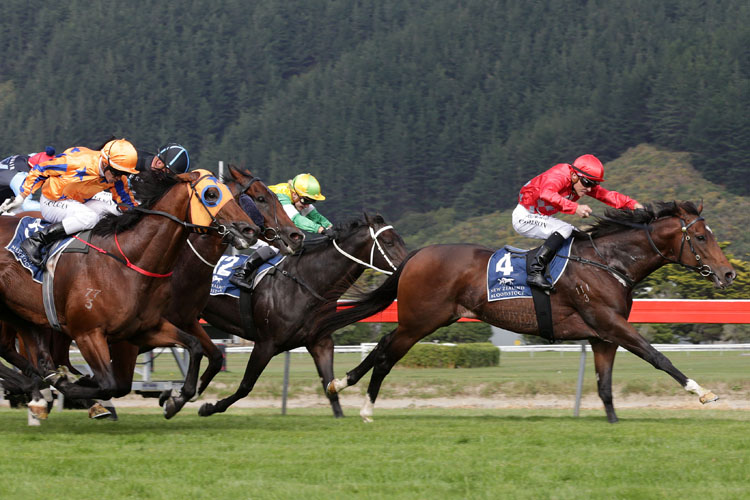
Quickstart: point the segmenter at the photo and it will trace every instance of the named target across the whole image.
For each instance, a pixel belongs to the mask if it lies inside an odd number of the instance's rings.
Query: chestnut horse
[[[221,368],[224,357],[199,322],[199,315],[209,298],[210,286],[214,267],[227,248],[226,242],[212,234],[191,234],[178,259],[172,279],[170,301],[165,313],[166,320],[198,339],[208,360],[208,365],[201,376],[196,395],[200,395]],[[233,179],[226,183],[233,193],[250,195],[264,220],[261,236],[281,249],[284,254],[292,254],[302,249],[304,236],[287,215],[275,194],[258,178],[231,165],[229,169]],[[115,397],[121,397],[130,392],[139,349],[126,341],[112,346],[113,359],[118,358],[117,387]],[[165,417],[170,418],[179,410],[171,406],[170,394],[167,390],[158,401],[164,408]]]
[[[675,263],[696,271],[713,282],[716,287],[726,287],[737,277],[700,213],[703,208],[688,202],[671,202],[640,210],[608,210],[607,215],[585,232],[576,235],[565,272],[558,280],[551,298],[555,340],[588,340],[592,346],[599,392],[609,423],[618,421],[612,401],[612,368],[617,347],[621,346],[673,377],[683,388],[698,395],[703,404],[718,398],[675,368],[665,356],[655,349],[628,322],[634,286],[666,263]],[[335,380],[326,388],[332,395],[357,382],[372,368],[366,402],[359,413],[365,421],[371,421],[374,404],[383,381],[393,366],[418,341],[441,327],[463,318],[475,318],[498,327],[529,335],[540,335],[531,297],[487,302],[487,266],[493,250],[481,246],[464,244],[427,246],[409,255],[404,263],[380,287],[354,303],[354,307],[321,319],[322,335],[383,310],[397,298],[398,326],[380,340],[376,348],[342,380]]]
[[[364,219],[335,225],[335,240],[320,236],[306,244],[303,252],[298,256],[289,257],[276,266],[276,272],[264,278],[252,293],[252,316],[255,327],[243,328],[240,300],[227,295],[211,296],[202,315],[210,324],[227,332],[255,342],[240,386],[234,394],[214,404],[204,402],[199,411],[199,415],[206,416],[225,411],[235,402],[249,394],[257,380],[274,355],[299,347],[305,346],[312,356],[324,387],[333,379],[333,342],[330,335],[316,335],[312,328],[317,310],[336,309],[337,300],[359,277],[367,267],[390,274],[408,253],[403,240],[381,216],[370,217],[365,214]],[[332,394],[329,398],[335,417],[343,416],[337,395]]]
[[[254,243],[260,230],[238,205],[229,191],[206,171],[196,171],[175,176],[149,172],[136,179],[136,190],[143,204],[119,216],[106,218],[95,227],[90,245],[95,249],[86,254],[62,254],[56,266],[54,301],[61,330],[75,341],[94,375],[85,385],[72,383],[57,373],[44,334],[49,327],[43,306],[41,285],[36,283],[10,252],[0,252],[0,318],[16,327],[24,338],[24,342],[37,363],[38,373],[52,382],[66,397],[74,399],[110,399],[117,388],[116,376],[118,357],[112,358],[108,344],[127,341],[142,348],[181,345],[190,352],[188,375],[180,395],[170,398],[170,405],[177,410],[194,395],[202,352],[199,342],[163,317],[170,296],[171,274],[190,231],[215,232],[239,248],[245,248]],[[13,217],[0,217],[0,244],[6,246],[14,234],[18,219]],[[18,367],[23,370],[28,367],[19,363]]]

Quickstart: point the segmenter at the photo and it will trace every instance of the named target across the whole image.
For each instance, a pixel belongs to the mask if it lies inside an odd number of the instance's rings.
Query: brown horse
[[[221,368],[224,357],[199,322],[199,315],[209,298],[210,285],[214,266],[227,249],[227,243],[213,234],[194,234],[189,237],[188,244],[183,247],[174,270],[171,286],[171,297],[165,313],[166,319],[179,328],[198,339],[208,360],[208,366],[201,376],[196,396],[201,394]],[[234,180],[227,181],[227,186],[237,195],[244,193],[251,197],[264,220],[261,236],[281,249],[283,253],[292,254],[302,249],[304,236],[287,215],[275,194],[262,181],[247,170],[243,171],[230,165],[230,172]],[[117,387],[114,397],[121,397],[130,392],[139,349],[128,342],[120,342],[111,347],[113,359],[117,359],[118,370],[115,375]],[[164,415],[169,419],[180,409],[173,407],[169,392],[160,396],[159,403],[164,406]]]
[[[188,374],[181,395],[171,398],[170,404],[178,409],[194,395],[202,350],[197,340],[184,332],[163,317],[169,299],[172,280],[163,278],[170,277],[190,231],[215,232],[239,248],[245,248],[254,243],[260,230],[238,205],[226,187],[218,183],[205,171],[196,171],[173,177],[144,172],[136,190],[143,204],[120,216],[107,218],[94,229],[91,246],[97,249],[86,254],[63,254],[56,266],[54,301],[61,329],[75,341],[95,376],[85,385],[75,384],[56,373],[43,332],[49,327],[42,303],[41,288],[9,252],[0,252],[0,318],[18,328],[28,347],[33,346],[39,357],[38,368],[41,375],[47,377],[66,397],[74,399],[110,399],[116,390],[117,357],[111,359],[108,344],[127,341],[141,348],[181,345],[191,353]],[[0,243],[5,246],[13,235],[18,219],[3,216],[0,220]]]
[[[367,267],[386,273],[391,273],[407,254],[405,244],[399,234],[378,215],[372,217],[365,215],[363,220],[358,219],[335,225],[335,240],[319,237],[307,244],[299,256],[290,257],[278,264],[276,272],[264,278],[252,293],[251,301],[253,325],[243,325],[243,313],[240,309],[241,301],[229,295],[211,296],[202,314],[208,322],[226,332],[255,342],[240,386],[234,394],[213,404],[207,402],[200,407],[199,414],[205,416],[226,411],[233,403],[249,394],[257,380],[274,355],[299,347],[305,346],[313,358],[324,388],[333,378],[333,342],[330,335],[316,335],[312,327],[318,310],[336,309],[337,299],[356,281]],[[329,398],[335,417],[343,416],[337,395],[332,394]]]
[[[657,203],[657,209],[608,211],[607,215],[585,233],[576,235],[567,268],[556,284],[551,300],[555,340],[588,340],[593,348],[599,394],[610,422],[617,421],[612,401],[611,378],[616,349],[621,346],[673,377],[683,388],[698,395],[702,403],[714,401],[716,396],[676,369],[668,359],[649,344],[627,321],[632,304],[632,292],[635,285],[666,263],[676,263],[698,272],[719,287],[728,286],[737,275],[719,247],[713,234],[700,215],[702,208],[687,202]],[[322,319],[322,334],[328,333],[386,308],[394,299],[398,299],[398,327],[383,338],[361,364],[348,373],[346,379],[333,381],[328,387],[329,393],[335,393],[357,382],[373,367],[367,399],[360,413],[365,422],[371,420],[373,407],[383,380],[397,361],[418,341],[441,327],[463,318],[475,318],[495,326],[525,334],[540,335],[531,298],[522,298],[488,302],[486,271],[492,250],[480,245],[430,245],[413,253],[383,285],[356,302],[354,307]]]

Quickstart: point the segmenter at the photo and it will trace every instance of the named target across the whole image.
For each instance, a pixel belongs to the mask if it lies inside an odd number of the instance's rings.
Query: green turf
[[[240,410],[203,419],[191,412],[166,422],[156,410],[124,409],[119,422],[89,421],[81,410],[55,413],[40,427],[27,427],[25,411],[0,408],[0,499],[54,498],[59,499],[106,498],[244,499],[346,499],[353,498],[424,499],[525,498],[722,499],[750,498],[747,475],[750,468],[750,413],[736,411],[622,410],[620,424],[609,425],[598,411],[583,412],[582,418],[572,418],[566,410],[381,410],[373,424],[364,424],[356,417],[334,420],[327,410],[296,410],[294,416],[280,416],[276,410]]]

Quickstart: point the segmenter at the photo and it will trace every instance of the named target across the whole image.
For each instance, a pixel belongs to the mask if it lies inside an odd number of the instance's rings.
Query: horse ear
[[[246,176],[234,165],[229,163],[228,168],[230,173],[235,180],[240,181]]]
[[[178,178],[187,180],[187,181],[192,183],[193,182],[197,181],[200,177],[200,172],[196,171],[190,171],[180,174],[177,175]]]
[[[703,200],[702,198],[697,208],[698,214],[699,215],[700,215],[703,209]]]

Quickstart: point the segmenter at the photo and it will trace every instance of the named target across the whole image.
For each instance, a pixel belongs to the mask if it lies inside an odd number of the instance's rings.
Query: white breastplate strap
[[[377,247],[382,256],[393,270],[397,269],[385,252],[377,238],[382,232],[393,228],[389,225],[381,228],[376,233],[370,225],[369,229],[373,242],[370,253],[370,263],[365,262],[351,255],[339,247],[335,239],[333,240],[333,244],[337,251],[349,259],[366,267],[391,276],[392,271],[384,270],[374,266],[374,249]]]
[[[205,259],[199,254],[190,241],[188,237],[187,242],[187,243],[190,248],[195,255],[205,264],[213,269],[214,268],[216,264],[212,264]]]

